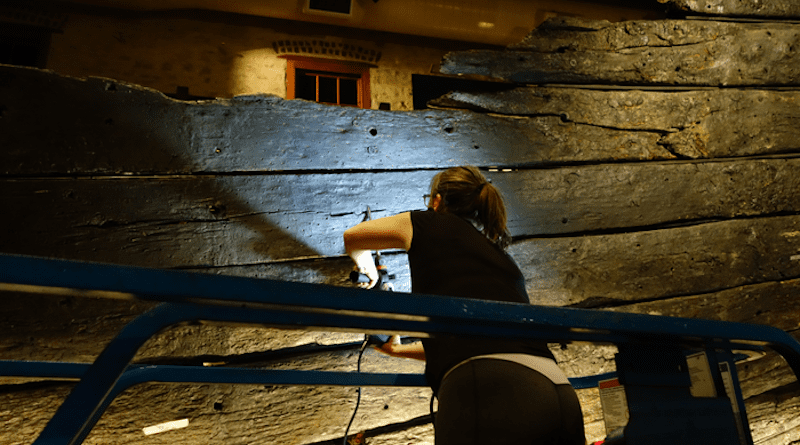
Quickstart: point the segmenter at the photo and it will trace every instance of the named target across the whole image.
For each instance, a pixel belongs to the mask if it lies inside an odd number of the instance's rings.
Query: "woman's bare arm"
[[[394,248],[406,250],[410,248],[413,232],[410,213],[406,212],[397,215],[365,221],[344,231],[344,242],[348,256],[354,250],[378,250]]]
[[[392,356],[420,360],[425,361],[425,356],[424,349],[421,341],[407,344],[401,344],[399,336],[395,335],[377,349],[382,352]]]
[[[375,286],[379,277],[370,251],[395,248],[407,250],[410,248],[413,231],[409,212],[392,216],[363,222],[346,230],[343,235],[346,252],[354,261],[360,273],[364,274],[370,279],[369,283],[361,284],[362,288],[371,288]]]

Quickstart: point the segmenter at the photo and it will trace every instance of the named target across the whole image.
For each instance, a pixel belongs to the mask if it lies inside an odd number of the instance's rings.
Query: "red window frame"
[[[357,82],[358,91],[357,96],[358,108],[364,108],[368,109],[371,107],[369,70],[371,66],[366,64],[328,59],[322,59],[299,56],[280,56],[287,60],[286,83],[286,99],[296,99],[296,74],[297,70],[305,70],[329,73],[332,77],[336,77],[336,73],[359,75]]]

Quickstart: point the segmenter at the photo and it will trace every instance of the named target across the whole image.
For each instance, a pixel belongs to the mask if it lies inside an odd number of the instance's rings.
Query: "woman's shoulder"
[[[448,228],[463,226],[470,226],[469,222],[458,216],[447,212],[438,212],[431,209],[426,210],[410,211],[410,215],[412,223],[415,227],[432,229],[435,228],[446,230]]]

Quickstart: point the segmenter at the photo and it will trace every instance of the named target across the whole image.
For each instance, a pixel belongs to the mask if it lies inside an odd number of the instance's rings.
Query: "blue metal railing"
[[[374,333],[401,332],[422,336],[444,334],[477,337],[532,339],[554,342],[586,341],[595,343],[632,344],[674,344],[713,350],[757,350],[768,347],[780,353],[787,361],[796,375],[800,375],[800,344],[783,331],[768,326],[588,310],[546,307],[411,294],[386,293],[377,298],[373,292],[360,289],[173,271],[0,254],[0,288],[56,288],[73,292],[114,292],[116,296],[163,302],[125,326],[91,365],[33,363],[9,362],[0,363],[0,375],[28,375],[38,372],[81,379],[37,439],[36,444],[78,444],[84,439],[115,395],[128,386],[145,381],[343,385],[364,386],[374,385],[423,386],[424,382],[419,375],[321,372],[167,366],[129,365],[138,349],[153,335],[164,328],[183,322],[204,321],[248,323],[280,327],[314,328]]]

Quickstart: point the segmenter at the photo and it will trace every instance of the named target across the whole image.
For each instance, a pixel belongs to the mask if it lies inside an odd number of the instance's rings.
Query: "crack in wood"
[[[357,432],[353,432],[349,437],[358,434],[363,434],[363,438],[370,438],[406,430],[423,425],[432,423],[431,415],[423,415],[404,421],[391,423]],[[336,445],[341,444],[344,437],[342,436],[337,438],[315,442],[311,442],[306,445]]]
[[[206,219],[200,218],[176,220],[152,220],[130,221],[124,221],[109,219],[94,219],[83,224],[74,225],[73,228],[94,228],[105,229],[124,228],[128,227],[137,229],[141,228],[171,226],[193,223],[204,224],[226,222],[230,221],[231,217],[226,218],[213,218]]]
[[[291,364],[291,360],[323,354],[348,351],[358,351],[362,342],[354,342],[331,344],[309,343],[298,346],[266,351],[242,353],[238,354],[221,355],[173,356],[154,356],[135,363],[140,364],[196,366],[202,366],[206,363],[213,363],[217,366],[228,366],[263,367],[267,365]]]

